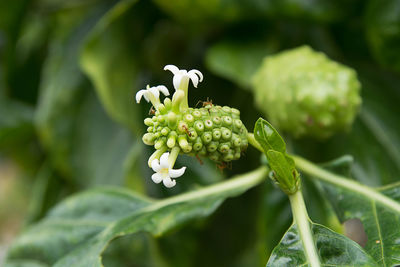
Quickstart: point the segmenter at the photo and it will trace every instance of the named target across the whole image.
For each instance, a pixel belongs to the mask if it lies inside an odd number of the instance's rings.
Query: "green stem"
[[[353,192],[356,192],[385,206],[396,212],[400,212],[400,205],[399,203],[384,195],[374,189],[359,183],[350,179],[350,178],[334,174],[328,171],[301,157],[292,155],[296,163],[298,169],[316,178],[326,182],[349,190]]]
[[[302,242],[306,257],[311,267],[317,267],[321,266],[320,263],[319,256],[318,256],[313,237],[310,227],[310,222],[306,208],[301,190],[300,190],[293,194],[288,195],[291,205],[293,216],[294,221],[297,226],[298,231]]]
[[[376,190],[367,186],[361,184],[355,181],[350,178],[339,175],[334,174],[301,157],[294,155],[290,156],[295,160],[296,166],[301,171],[314,177],[318,179],[337,186],[348,190],[354,192],[356,192],[379,203],[396,212],[400,212],[400,204],[392,199],[382,194]],[[249,132],[248,137],[248,142],[263,153],[265,153],[260,145],[255,139],[253,134]]]
[[[261,152],[264,153],[265,153],[263,149],[260,144],[259,144],[255,138],[253,133],[248,133],[248,136],[247,134],[249,144],[250,144]]]
[[[151,205],[150,209],[152,210],[177,203],[179,203],[197,199],[203,199],[231,191],[241,190],[243,188],[250,188],[259,184],[267,178],[268,169],[264,166],[245,174],[243,174],[223,182],[218,183],[214,185],[208,186],[201,189],[195,191],[182,194],[159,201],[155,205]]]
[[[180,106],[182,111],[187,110],[189,108],[188,103],[188,93],[189,81],[189,77],[185,76],[183,76],[179,88],[180,91],[181,89],[184,93],[184,97],[185,96],[182,101],[181,106]]]

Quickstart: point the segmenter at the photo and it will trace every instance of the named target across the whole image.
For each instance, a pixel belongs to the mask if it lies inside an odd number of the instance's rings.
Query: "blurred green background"
[[[147,115],[150,107],[144,103],[137,105],[134,100],[135,93],[146,86],[164,84],[172,90],[171,74],[161,70],[167,64],[174,64],[181,68],[201,70],[205,78],[198,88],[190,90],[189,101],[191,107],[209,98],[215,103],[240,109],[243,122],[251,132],[255,121],[262,113],[253,106],[251,79],[264,57],[283,50],[306,44],[336,60],[355,69],[362,84],[363,108],[351,131],[323,141],[308,139],[297,140],[285,135],[291,151],[320,162],[350,153],[356,160],[351,174],[364,184],[377,186],[396,181],[400,168],[400,29],[400,2],[396,0],[208,0],[157,0],[149,1],[69,0],[0,0],[0,265],[8,245],[20,230],[42,218],[51,207],[70,194],[101,185],[123,186],[155,198],[163,198],[216,182],[236,174],[252,170],[260,164],[259,153],[250,147],[245,157],[222,172],[210,161],[201,166],[195,158],[180,157],[177,164],[189,166],[187,173],[171,191],[154,184],[150,178],[151,172],[146,163],[153,148],[142,145],[141,136],[145,130],[143,120]],[[154,238],[145,234],[121,238],[112,243],[104,255],[104,266],[260,266],[265,264],[269,254],[291,222],[290,208],[286,197],[269,182],[257,187],[239,197],[228,200],[209,218],[183,226],[160,238]],[[305,196],[312,220],[337,228],[337,224],[315,186],[305,181]]]

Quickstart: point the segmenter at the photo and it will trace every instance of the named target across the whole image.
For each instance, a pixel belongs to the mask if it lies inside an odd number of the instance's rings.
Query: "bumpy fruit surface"
[[[255,93],[256,103],[261,110],[265,112],[272,124],[281,130],[288,131],[296,137],[309,136],[320,138],[326,138],[339,131],[348,129],[353,122],[361,104],[360,91],[360,84],[355,71],[326,57],[323,53],[316,52],[306,45],[298,48],[265,58],[261,67],[254,77],[253,82]]]
[[[153,117],[145,120],[145,124],[148,126],[147,132],[143,137],[144,144],[153,145],[157,151],[164,148],[169,150],[178,145],[182,154],[205,156],[216,162],[228,162],[239,159],[242,152],[248,147],[247,134],[247,130],[240,119],[240,114],[239,110],[227,106],[207,105],[202,108],[189,108],[183,113],[175,113],[169,109],[169,104],[165,102],[165,110],[157,111]]]

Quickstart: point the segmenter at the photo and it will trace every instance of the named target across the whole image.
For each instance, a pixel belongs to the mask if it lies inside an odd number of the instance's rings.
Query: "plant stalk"
[[[360,194],[370,199],[372,199],[378,203],[396,212],[400,213],[400,204],[392,199],[384,195],[378,191],[373,188],[366,186],[355,181],[348,177],[346,177],[332,173],[305,159],[299,156],[291,155],[291,157],[295,160],[296,166],[299,170],[316,178],[325,182],[338,186]],[[249,144],[253,145],[257,149],[261,152],[265,153],[260,145],[255,139],[253,134],[249,132],[248,137]]]
[[[301,157],[292,155],[298,169],[318,179],[323,181],[337,186],[343,188],[347,189],[350,191],[358,193],[381,204],[390,209],[396,212],[400,213],[400,204],[392,199],[386,196],[374,189],[359,183],[347,177],[342,176],[334,174]]]
[[[310,222],[306,208],[301,190],[298,190],[295,194],[288,195],[291,205],[293,216],[294,221],[297,226],[297,229],[301,239],[307,260],[311,267],[317,267],[321,266],[319,257],[316,249],[314,239],[310,227]]]

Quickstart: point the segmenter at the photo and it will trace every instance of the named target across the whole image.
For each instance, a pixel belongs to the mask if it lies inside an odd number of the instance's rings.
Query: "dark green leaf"
[[[28,106],[9,99],[2,99],[0,96],[0,148],[10,145],[11,142],[13,144],[21,138],[28,136],[33,135],[33,129],[32,125],[33,121],[33,109]]]
[[[111,240],[119,236],[145,231],[157,236],[161,235],[170,229],[190,219],[206,216],[215,210],[225,198],[240,194],[264,180],[267,169],[261,168],[250,173],[242,175],[224,182],[195,191],[158,201],[145,199],[125,190],[117,189],[100,189],[89,191],[68,199],[53,209],[43,221],[31,227],[16,240],[9,253],[9,262],[22,259],[33,260],[57,266],[101,266],[101,254]]]
[[[400,3],[396,0],[374,0],[370,1],[367,10],[366,19],[367,31],[367,35],[373,52],[378,61],[382,64],[400,72],[400,56],[398,52],[400,44]]]
[[[81,47],[86,36],[97,20],[108,9],[108,5],[100,5],[85,12],[72,12],[65,21],[61,15],[56,21],[59,31],[51,43],[51,51],[45,63],[45,68],[42,79],[40,99],[36,114],[36,125],[42,142],[50,156],[51,163],[66,177],[71,179],[80,186],[87,187],[94,184],[124,184],[125,175],[124,160],[134,142],[129,131],[120,127],[108,118],[79,67],[78,60]]]
[[[258,142],[263,148],[265,153],[269,150],[275,150],[282,153],[286,153],[286,145],[284,141],[277,131],[272,127],[272,125],[265,120],[261,118],[259,118],[255,124],[254,133],[255,138]]]
[[[355,242],[319,224],[312,223],[311,228],[315,244],[319,254],[321,262],[323,266],[377,266],[376,262]],[[266,266],[308,266],[308,262],[305,255],[301,238],[297,230],[297,226],[294,224],[288,230],[279,244],[274,250]]]
[[[135,0],[120,2],[101,19],[89,36],[81,55],[81,64],[83,69],[93,83],[102,102],[110,116],[127,126],[134,131],[139,132],[141,121],[136,104],[134,100],[134,94],[139,88],[135,88],[135,81],[138,71],[138,67],[135,62],[135,57],[134,50],[130,45],[126,18],[124,21],[124,13],[137,1]]]
[[[353,11],[355,6],[356,0],[349,1],[317,0],[310,1],[298,0],[271,0],[263,1],[253,0],[245,1],[235,0],[225,1],[221,0],[209,2],[205,1],[195,2],[187,0],[182,0],[172,3],[166,0],[156,0],[155,2],[168,13],[180,20],[200,22],[229,21],[234,21],[246,18],[254,18],[266,16],[280,18],[284,17],[289,18],[300,19],[309,21],[326,22],[338,21]]]
[[[356,218],[361,220],[368,238],[365,249],[377,262],[383,266],[392,266],[400,264],[400,232],[397,230],[400,229],[400,203],[396,203],[399,211],[395,212],[389,207],[381,203],[377,202],[373,199],[354,191],[325,183],[324,186],[328,192],[328,196],[336,211],[341,222]],[[400,201],[400,186],[399,183],[384,187],[378,191],[378,192],[397,201]]]

